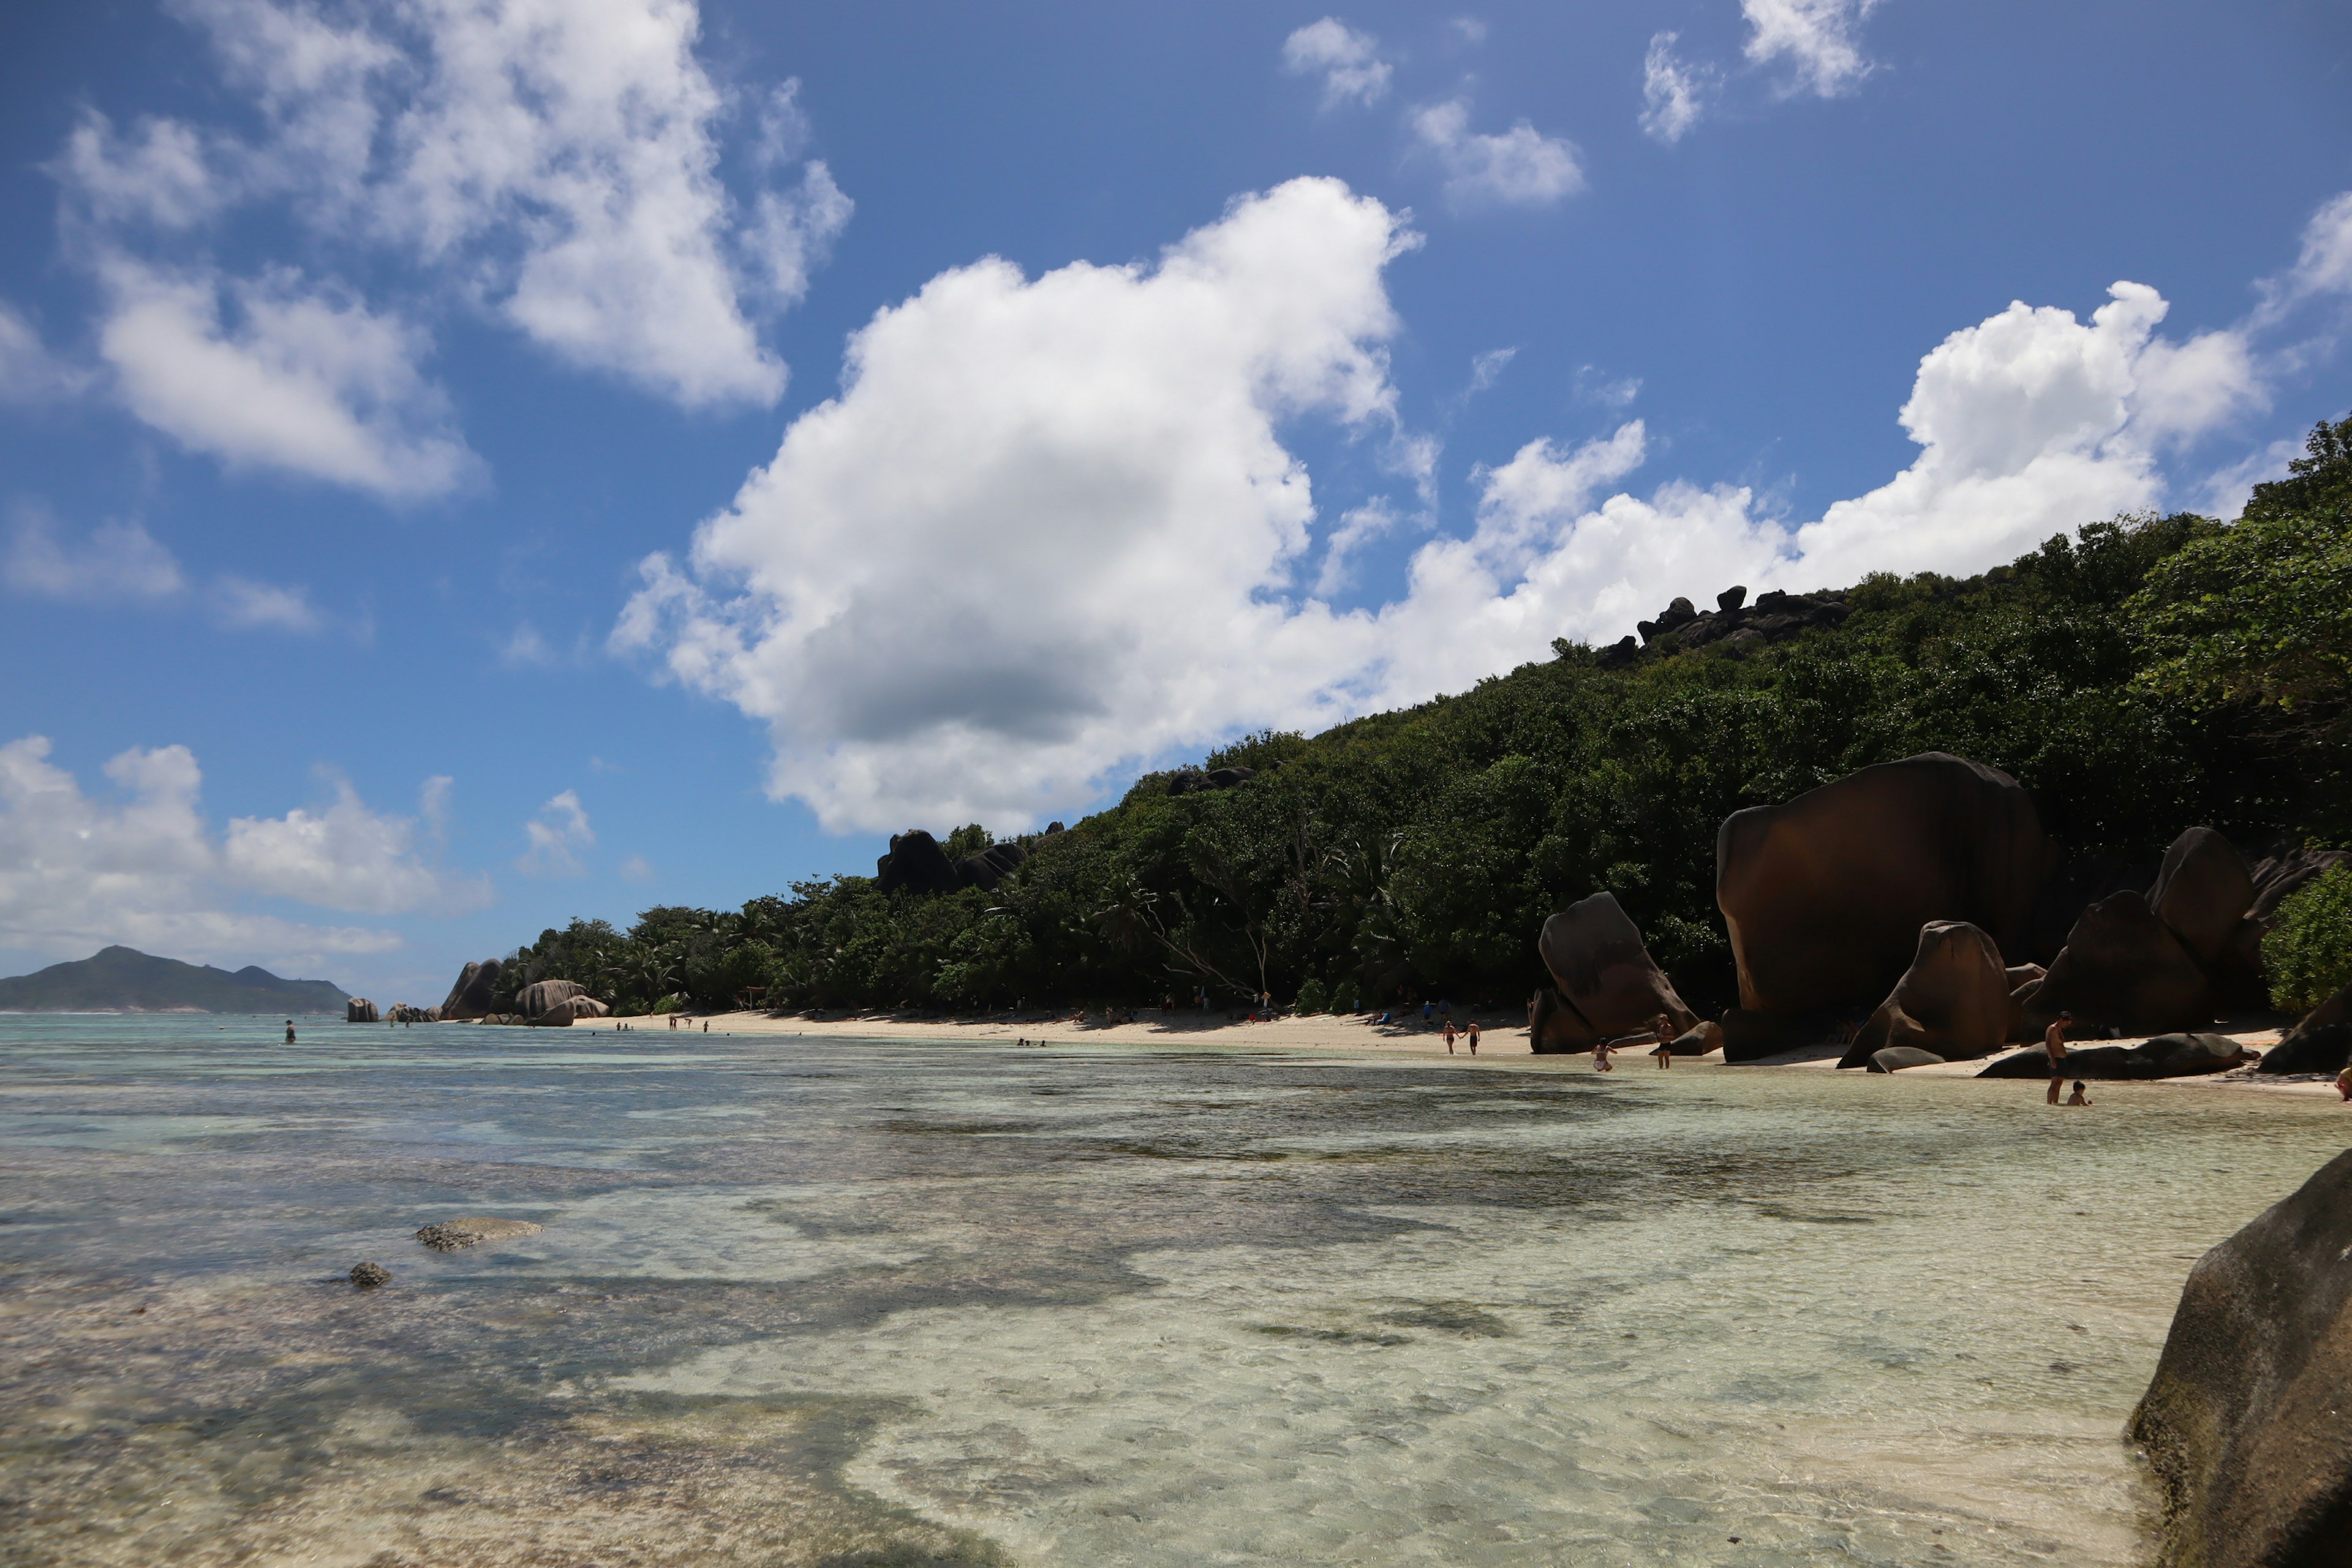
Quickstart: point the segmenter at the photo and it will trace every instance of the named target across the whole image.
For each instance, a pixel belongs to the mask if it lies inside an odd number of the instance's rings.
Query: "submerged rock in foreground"
[[[544,1227],[537,1223],[494,1216],[473,1216],[443,1223],[427,1225],[415,1232],[414,1237],[429,1249],[446,1252],[463,1249],[484,1242],[512,1239],[541,1233]]]
[[[2331,1161],[2296,1192],[2203,1256],[2189,1275],[2154,1380],[2129,1424],[2166,1492],[2162,1562],[2169,1568],[2342,1568],[2352,1562],[2352,1151]]]

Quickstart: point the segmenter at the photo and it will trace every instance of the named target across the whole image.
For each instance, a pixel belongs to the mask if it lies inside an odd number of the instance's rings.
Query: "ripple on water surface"
[[[691,1049],[600,1049],[457,1027],[375,1032],[317,1021],[296,1047],[208,1021],[0,1019],[0,1560],[11,1563],[2127,1563],[2139,1560],[2141,1493],[2119,1427],[2149,1373],[2188,1264],[2341,1148],[2343,1122],[2326,1106],[2114,1084],[2091,1112],[2052,1113],[2032,1086],[1726,1071],[1597,1079],[1571,1063],[1517,1061],[1458,1071],[1387,1061],[696,1037]],[[487,1211],[541,1221],[541,1235],[442,1256],[408,1238],[418,1224]],[[389,1289],[358,1293],[340,1278],[362,1256],[394,1268]]]

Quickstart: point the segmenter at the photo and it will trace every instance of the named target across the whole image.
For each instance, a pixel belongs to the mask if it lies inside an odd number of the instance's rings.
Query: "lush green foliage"
[[[2317,426],[2288,479],[2259,487],[2238,524],[2191,542],[2155,571],[2133,607],[2145,616],[2155,660],[2144,679],[2156,690],[2197,700],[2254,700],[2300,727],[2340,730],[2352,723],[2352,707],[2345,700],[2352,669],[2352,417],[2333,426]]]
[[[2264,936],[2263,950],[2273,1005],[2284,1011],[2305,1013],[2352,982],[2352,868],[2337,867],[2281,902],[2274,927]]]
[[[2236,526],[2187,515],[2098,522],[1978,579],[1875,577],[1851,592],[1845,625],[1747,653],[1720,644],[1606,670],[1579,644],[1455,696],[1348,723],[1317,737],[1260,733],[1204,760],[1262,770],[1240,788],[1168,795],[1164,774],[1141,778],[1118,805],[1032,847],[1028,864],[994,891],[885,896],[863,875],[802,883],[732,912],[651,909],[628,933],[581,921],[516,953],[509,984],[560,974],[640,1010],[680,992],[708,1005],[754,996],[774,1005],[956,1010],[1256,994],[1349,1010],[1413,992],[1473,999],[1519,998],[1542,979],[1532,940],[1549,913],[1601,888],[1617,895],[1685,995],[1703,1004],[1732,996],[1728,947],[1713,900],[1716,827],[1731,810],[1787,798],[1865,765],[1937,749],[2005,768],[2032,790],[2048,828],[2068,847],[2151,858],[2184,826],[2203,822],[2246,840],[2283,832],[2342,840],[2352,828],[2343,727],[2281,726],[2272,718],[2292,687],[2298,711],[2339,710],[2343,640],[2318,650],[2316,625],[2346,626],[2342,504],[2352,452],[2352,423],[2323,427],[2292,479],[2264,489]],[[2273,627],[2300,617],[2315,642],[2290,673],[2222,678],[2236,647],[2259,641]],[[950,854],[971,853],[990,841],[976,824],[949,836]]]

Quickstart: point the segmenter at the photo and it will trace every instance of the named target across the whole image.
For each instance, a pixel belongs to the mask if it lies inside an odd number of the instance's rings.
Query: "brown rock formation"
[[[1921,928],[1932,921],[1962,921],[1980,928],[2003,952],[2024,926],[2039,882],[2055,858],[2030,799],[2011,775],[1948,754],[1932,752],[1864,769],[1777,806],[1748,808],[1727,817],[1718,834],[1717,900],[1729,928],[1743,1011],[1786,1015],[1870,1005],[1887,994],[1914,957]]]
[[[1538,953],[1558,984],[1558,1001],[1574,1026],[1580,1026],[1585,1043],[1648,1027],[1661,1013],[1668,1017],[1677,1036],[1699,1022],[1648,954],[1639,931],[1611,894],[1601,891],[1547,920],[1538,941]],[[1569,1027],[1569,1023],[1554,1023],[1555,1033]]]
[[[1891,1047],[1930,1052],[1942,1060],[1972,1060],[1990,1055],[2004,1045],[2011,1032],[2011,992],[1999,950],[1982,930],[1965,921],[1930,921],[1919,930],[1914,961],[1891,993],[1864,1026],[1840,1067],[1869,1065],[1876,1053]]]

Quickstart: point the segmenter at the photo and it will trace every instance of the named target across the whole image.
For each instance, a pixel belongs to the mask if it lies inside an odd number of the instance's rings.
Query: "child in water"
[[[2071,1096],[2063,1102],[2068,1106],[2090,1106],[2093,1102],[2086,1097],[2084,1081],[2077,1080],[2074,1083]]]

